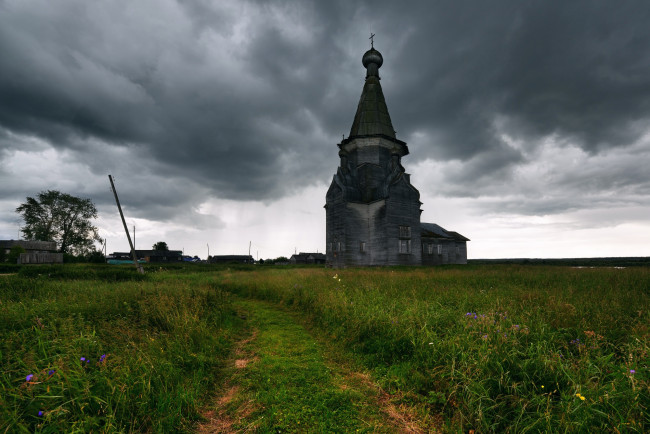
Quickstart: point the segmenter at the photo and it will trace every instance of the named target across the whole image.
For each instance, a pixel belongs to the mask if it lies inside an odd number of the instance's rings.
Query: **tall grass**
[[[229,296],[212,285],[209,276],[201,274],[179,278],[169,272],[149,273],[143,278],[133,270],[121,267],[64,265],[56,267],[23,267],[17,275],[0,277],[0,432],[60,432],[169,431],[188,430],[197,419],[202,397],[219,381],[218,373],[237,331],[236,316],[231,315]]]
[[[650,269],[577,269],[550,266],[482,265],[459,267],[331,270],[319,268],[217,268],[205,266],[151,267],[143,278],[126,267],[66,265],[57,267],[18,267],[15,275],[0,275],[0,431],[46,432],[189,431],[199,417],[198,410],[219,379],[221,367],[242,324],[232,310],[230,293],[282,303],[308,316],[324,334],[345,344],[374,374],[385,389],[444,418],[449,430],[508,431],[647,431],[650,426],[649,411]]]
[[[433,412],[442,413],[450,429],[476,429],[481,431],[600,430],[642,432],[650,427],[649,404],[650,271],[646,268],[626,269],[579,269],[544,266],[468,266],[462,267],[402,269],[350,269],[341,271],[317,269],[270,269],[244,273],[235,271],[223,275],[221,287],[240,295],[280,302],[309,314],[315,323],[332,338],[344,341],[347,347],[358,354],[389,391],[400,392],[408,399],[425,405]]]

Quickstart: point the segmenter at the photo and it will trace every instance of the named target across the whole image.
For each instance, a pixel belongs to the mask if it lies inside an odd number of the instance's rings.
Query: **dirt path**
[[[432,432],[421,428],[424,424],[410,409],[398,403],[399,397],[391,396],[379,388],[367,374],[354,370],[325,340],[316,338],[303,326],[295,315],[270,304],[252,300],[237,300],[236,305],[240,315],[248,319],[250,334],[238,343],[233,352],[222,393],[204,413],[206,422],[197,429],[201,433],[262,432],[395,432],[409,433]]]

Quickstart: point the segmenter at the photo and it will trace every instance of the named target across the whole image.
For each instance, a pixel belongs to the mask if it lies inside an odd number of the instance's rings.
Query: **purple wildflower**
[[[43,411],[39,411],[38,414],[39,417],[43,416],[44,412],[43,414]]]
[[[103,363],[106,357],[106,354],[102,354],[104,355],[100,356],[99,360],[100,364],[102,361]]]
[[[81,357],[80,360],[80,361],[84,362],[82,361],[86,361],[86,358],[85,357]]]
[[[631,374],[635,374],[636,371],[633,369],[631,369],[630,372]]]
[[[48,373],[49,376],[51,376],[57,371],[55,370],[49,370]]]
[[[488,335],[486,334],[482,336],[482,339],[487,340],[488,339]]]
[[[24,381],[29,382],[32,380],[33,376],[33,374],[30,374],[26,376],[26,380]]]

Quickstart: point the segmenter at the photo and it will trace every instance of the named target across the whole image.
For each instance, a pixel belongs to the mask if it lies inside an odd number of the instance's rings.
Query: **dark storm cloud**
[[[173,187],[151,186],[139,206],[140,215],[172,216],[177,205],[189,206],[208,194],[225,198],[273,200],[308,184],[328,181],[336,169],[336,142],[349,131],[365,76],[360,59],[366,47],[369,27],[377,34],[376,45],[386,60],[380,72],[387,102],[399,138],[408,141],[412,151],[404,166],[426,158],[464,161],[464,167],[450,178],[457,195],[468,196],[480,186],[508,184],[515,169],[535,155],[534,149],[546,136],[575,145],[592,155],[614,148],[626,149],[646,132],[650,111],[650,32],[646,29],[650,11],[647,3],[515,1],[485,2],[301,2],[217,2],[185,0],[94,4],[82,1],[0,2],[0,127],[24,137],[41,137],[58,149],[70,149],[98,175],[105,176],[106,166],[122,167],[89,143],[95,140],[104,147],[134,150],[138,157],[132,176],[145,184],[148,176],[171,180]],[[647,186],[639,171],[630,171],[624,186]],[[520,148],[510,146],[503,135],[523,143]],[[1,138],[2,147],[11,147],[13,141]],[[603,188],[570,185],[566,188]]]

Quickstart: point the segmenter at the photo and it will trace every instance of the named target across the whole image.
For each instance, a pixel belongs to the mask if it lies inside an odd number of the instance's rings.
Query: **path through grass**
[[[240,315],[250,323],[250,334],[234,352],[230,365],[229,379],[223,389],[224,393],[213,402],[213,409],[206,413],[208,422],[200,427],[201,432],[235,432],[251,430],[262,432],[421,432],[418,424],[391,402],[389,397],[371,382],[368,376],[351,368],[350,362],[332,345],[311,335],[299,321],[295,314],[264,302],[252,300],[239,300],[235,304]]]

